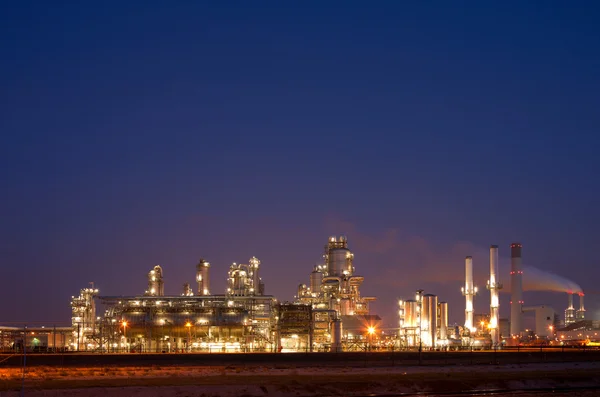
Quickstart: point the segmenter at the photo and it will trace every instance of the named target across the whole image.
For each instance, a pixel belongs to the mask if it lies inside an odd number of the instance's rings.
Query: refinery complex
[[[299,283],[293,302],[281,302],[274,296],[265,294],[265,286],[261,278],[261,261],[254,256],[245,263],[233,263],[228,269],[226,290],[219,293],[211,288],[211,264],[202,258],[195,266],[195,286],[184,284],[179,295],[165,295],[162,266],[154,266],[148,273],[148,286],[144,293],[127,296],[103,296],[94,286],[83,289],[71,299],[71,327],[26,328],[0,326],[0,345],[3,350],[16,350],[24,346],[42,351],[136,352],[334,352],[397,349],[429,349],[499,348],[527,344],[545,344],[598,343],[599,322],[586,319],[582,291],[570,291],[564,317],[558,316],[554,309],[546,305],[525,306],[523,301],[521,243],[511,243],[510,294],[510,318],[501,318],[499,293],[504,289],[498,267],[498,245],[490,246],[489,275],[485,288],[490,297],[490,308],[484,313],[475,313],[474,303],[483,292],[474,285],[472,256],[465,259],[465,283],[460,292],[465,297],[464,323],[450,325],[448,321],[449,305],[436,295],[420,289],[410,293],[411,299],[399,299],[397,328],[382,332],[380,316],[371,312],[369,304],[377,298],[361,295],[361,287],[366,280],[354,268],[354,258],[345,236],[329,237],[324,250],[322,263],[314,267],[308,276],[308,284]],[[524,329],[523,315],[533,311],[535,318],[535,329]],[[579,295],[579,309],[574,309],[573,292]]]

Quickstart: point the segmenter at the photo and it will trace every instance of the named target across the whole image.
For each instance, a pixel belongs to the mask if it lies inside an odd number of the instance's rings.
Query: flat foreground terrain
[[[0,368],[0,395],[5,396],[18,396],[23,385],[26,396],[137,396],[152,397],[156,396],[239,397],[321,396],[414,395],[449,395],[468,391],[479,394],[484,391],[494,392],[498,395],[510,395],[510,390],[521,390],[520,396],[528,396],[523,390],[539,391],[534,394],[540,397],[539,388],[549,392],[555,388],[554,396],[586,396],[600,395],[600,361],[584,362],[490,365],[446,365],[377,367],[335,366],[309,366],[295,367],[291,365],[213,366],[89,366],[81,367],[39,366],[26,369],[24,384],[22,368]]]

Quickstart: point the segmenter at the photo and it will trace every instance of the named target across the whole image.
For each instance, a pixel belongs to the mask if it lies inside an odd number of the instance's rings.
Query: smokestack
[[[473,270],[472,257],[468,255],[465,260],[465,287],[462,288],[462,292],[465,297],[465,329],[468,329],[471,333],[474,329],[473,322],[474,296],[477,292],[477,288],[473,284]]]
[[[502,287],[498,279],[498,246],[493,244],[490,248],[490,278],[488,282],[488,287],[490,291],[490,320],[489,325],[491,336],[492,345],[496,345],[500,342],[499,333],[499,291]]]
[[[571,324],[575,322],[575,310],[573,304],[573,294],[572,292],[568,292],[568,306],[566,310],[565,311],[565,325],[567,325]]]
[[[568,293],[568,309],[574,309],[573,300],[573,295],[572,293]]]
[[[584,297],[584,293],[580,291],[579,296],[580,307],[576,314],[576,317],[577,321],[581,321],[585,319]]]
[[[522,246],[520,243],[513,243],[511,246],[511,270],[510,274],[511,278],[511,317],[510,332],[511,336],[519,336],[522,329],[522,308],[524,303],[523,299],[522,280],[522,260],[521,256]]]

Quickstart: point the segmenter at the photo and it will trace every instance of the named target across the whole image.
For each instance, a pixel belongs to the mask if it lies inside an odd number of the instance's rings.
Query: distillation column
[[[251,271],[252,281],[252,292],[256,295],[260,295],[260,291],[259,284],[260,286],[259,267],[261,262],[257,258],[253,256],[249,261],[249,266]]]
[[[510,331],[511,336],[519,336],[522,329],[522,315],[524,301],[523,301],[522,278],[523,273],[522,268],[522,261],[521,257],[522,245],[519,243],[513,243],[511,246],[511,270],[510,274],[511,278],[511,308]]]
[[[498,246],[493,244],[490,248],[490,278],[488,282],[488,287],[490,291],[490,320],[489,325],[492,344],[496,345],[500,342],[499,333],[499,291],[502,287],[498,279]]]
[[[467,329],[471,332],[474,331],[473,320],[474,300],[474,296],[477,291],[473,284],[473,265],[471,256],[467,256],[465,260],[465,286],[462,290],[462,292],[465,297],[466,308],[465,309],[465,329]]]
[[[210,295],[210,282],[209,275],[210,263],[203,259],[200,259],[196,267],[196,280],[198,284],[198,294],[203,296]]]

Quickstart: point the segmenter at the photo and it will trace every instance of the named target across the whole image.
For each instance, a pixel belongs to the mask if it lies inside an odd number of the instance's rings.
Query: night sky
[[[600,9],[596,2],[299,1],[247,2],[73,2],[4,2],[0,9],[0,179],[2,186],[0,214],[0,324],[17,321],[55,323],[70,321],[69,299],[93,281],[103,295],[140,295],[147,288],[147,273],[156,263],[164,267],[166,294],[180,294],[184,281],[194,284],[195,266],[201,256],[212,263],[212,292],[223,293],[228,265],[258,256],[267,293],[291,301],[299,283],[307,283],[311,268],[319,262],[329,234],[347,234],[358,274],[366,276],[362,293],[380,298],[372,307],[389,327],[397,324],[396,302],[421,288],[450,303],[450,322],[464,323],[464,299],[461,295],[465,255],[474,255],[475,281],[484,292],[475,300],[476,313],[489,312],[489,294],[484,288],[489,268],[488,245],[499,244],[501,280],[509,292],[509,243],[523,242],[523,264],[573,280],[586,290],[588,317],[600,318],[599,205],[600,137]],[[557,292],[527,292],[526,304],[551,304],[563,318],[567,296]],[[508,294],[502,294],[501,317],[508,317]]]

